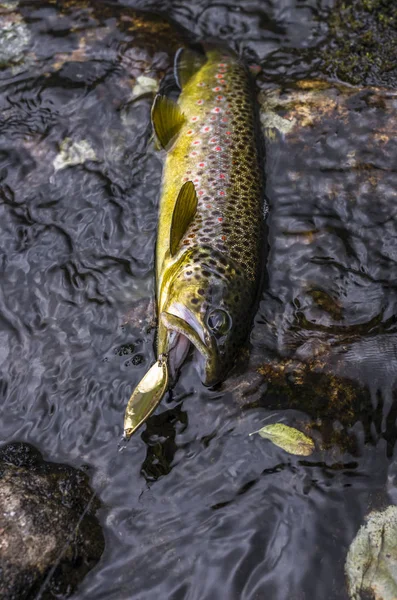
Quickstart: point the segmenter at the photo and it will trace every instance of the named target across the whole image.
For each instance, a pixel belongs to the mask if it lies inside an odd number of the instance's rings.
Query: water
[[[369,509],[389,503],[387,483],[396,437],[393,392],[396,369],[395,308],[396,296],[395,143],[389,133],[394,131],[396,100],[392,93],[350,95],[335,87],[329,93],[331,110],[311,108],[318,116],[316,124],[286,138],[275,131],[267,140],[267,192],[270,202],[267,279],[251,338],[250,359],[218,390],[203,389],[191,364],[186,365],[172,394],[121,453],[118,449],[125,406],[131,391],[153,360],[154,331],[148,329],[150,314],[147,302],[153,295],[153,259],[162,161],[150,144],[150,96],[132,97],[137,75],[161,78],[182,36],[220,37],[263,66],[258,85],[267,95],[273,93],[280,117],[304,119],[305,100],[293,82],[320,75],[318,50],[327,35],[325,21],[334,2],[288,0],[259,2],[169,2],[101,3],[65,2],[63,12],[52,2],[9,3],[0,16],[14,43],[0,47],[0,57],[9,65],[0,72],[0,237],[2,281],[0,300],[1,439],[27,441],[39,448],[47,459],[87,467],[103,505],[100,515],[106,538],[105,554],[74,595],[75,599],[139,600],[284,599],[347,600],[343,570],[347,549]],[[248,437],[267,418],[311,428],[318,450],[307,459],[291,456],[257,436]],[[166,29],[137,28],[131,8],[162,9],[185,29],[172,34]],[[294,96],[293,107],[281,103]]]

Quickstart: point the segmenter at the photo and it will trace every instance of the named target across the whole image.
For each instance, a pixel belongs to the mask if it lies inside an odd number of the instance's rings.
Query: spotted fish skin
[[[188,313],[188,320],[200,325],[199,335],[216,359],[207,358],[206,375],[203,379],[207,385],[221,380],[231,367],[249,330],[263,270],[264,219],[265,209],[262,154],[256,112],[253,82],[241,61],[234,55],[217,50],[209,50],[206,55],[206,61],[183,87],[177,103],[186,119],[166,156],[161,196],[156,257],[157,293],[159,318],[158,354],[168,353],[169,343],[166,326],[161,319],[161,313],[168,312],[179,315]],[[198,201],[196,213],[185,233],[174,256],[169,253],[169,236],[176,199],[183,184],[190,181],[194,183]],[[211,331],[215,315],[224,322],[222,331]]]

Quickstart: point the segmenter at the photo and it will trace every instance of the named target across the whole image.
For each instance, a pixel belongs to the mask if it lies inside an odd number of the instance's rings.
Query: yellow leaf
[[[250,434],[259,433],[260,436],[271,441],[276,445],[291,454],[305,456],[309,456],[313,451],[315,446],[313,440],[295,428],[279,423],[268,425],[259,430]]]

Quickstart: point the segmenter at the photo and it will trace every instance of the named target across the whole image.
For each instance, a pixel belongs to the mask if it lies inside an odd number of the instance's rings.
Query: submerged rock
[[[45,462],[38,451],[25,443],[12,443],[0,449],[0,595],[3,600],[35,598],[38,593],[41,599],[52,598],[60,594],[69,596],[84,576],[96,563],[104,550],[104,540],[101,528],[94,515],[99,503],[88,486],[87,477],[84,473],[68,466]]]
[[[325,63],[327,73],[355,85],[388,85],[393,87],[397,86],[396,45],[397,15],[397,3],[386,0],[351,0],[347,2],[339,0],[331,11],[329,22],[329,41],[321,53]]]
[[[382,512],[374,511],[367,517],[366,522],[360,529],[349,550],[346,562],[346,572],[349,593],[352,600],[362,600],[367,597],[373,600],[395,600],[397,596],[397,506],[390,506]]]
[[[67,167],[82,164],[87,161],[96,161],[97,159],[95,152],[87,140],[74,141],[67,137],[60,145],[60,151],[52,163],[56,171]]]
[[[355,88],[323,81],[303,81],[279,87],[267,82],[262,85],[262,115],[267,153],[267,191],[272,203],[268,219],[270,249],[267,266],[270,276],[259,311],[260,317],[253,333],[254,352],[251,356],[251,364],[267,381],[287,393],[290,401],[318,416],[335,417],[346,423],[357,419],[357,410],[363,410],[363,385],[375,391],[386,380],[392,384],[397,381],[396,338],[392,325],[396,307],[393,287],[397,271],[395,267],[395,165],[397,150],[395,140],[397,92],[383,88]],[[265,346],[271,359],[266,362],[261,349]],[[255,354],[255,340],[260,340],[261,350]]]
[[[16,3],[5,2],[0,4],[0,68],[4,68],[10,66],[18,64],[23,60],[26,49],[30,41],[31,37],[30,33],[25,23],[19,13],[9,11],[18,7]]]

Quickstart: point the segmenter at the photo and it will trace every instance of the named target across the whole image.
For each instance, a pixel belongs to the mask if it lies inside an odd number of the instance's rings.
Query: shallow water
[[[165,29],[161,35],[147,34],[137,27],[129,8],[162,9],[186,30],[185,36],[218,37],[238,46],[246,57],[262,65],[259,86],[267,94],[276,89],[276,111],[284,119],[298,116],[282,101],[297,92],[292,82],[320,75],[316,46],[323,42],[330,2],[292,0],[257,2],[161,2],[153,2],[95,3],[95,12],[84,2],[65,2],[63,12],[52,2],[5,3],[0,21],[13,37],[12,56],[6,56],[7,67],[0,71],[0,236],[2,284],[0,294],[1,439],[31,442],[51,460],[87,467],[103,505],[100,514],[106,537],[105,554],[74,595],[76,599],[285,599],[346,600],[343,567],[348,547],[368,510],[389,502],[387,478],[396,439],[393,392],[396,369],[395,312],[396,294],[395,143],[392,138],[397,100],[393,95],[362,92],[345,99],[344,90],[332,89],[332,110],[320,112],[315,124],[284,137],[277,129],[266,140],[267,195],[270,201],[267,278],[251,338],[250,360],[220,389],[204,389],[191,363],[186,365],[173,392],[122,452],[118,452],[125,406],[132,389],[152,362],[154,331],[148,331],[147,299],[153,296],[153,264],[157,203],[162,164],[150,141],[150,94],[134,100],[131,92],[140,74],[161,78],[179,41]],[[262,438],[247,436],[269,418],[312,427],[319,445],[316,453],[306,459],[288,455]],[[308,366],[299,379],[293,366],[297,361]],[[304,115],[306,96],[293,105]],[[269,365],[266,377],[258,377],[257,368]]]

